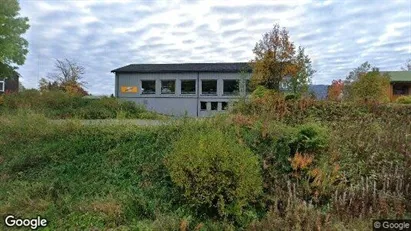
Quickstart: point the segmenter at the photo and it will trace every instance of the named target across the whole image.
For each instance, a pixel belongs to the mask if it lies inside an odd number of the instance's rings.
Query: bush
[[[75,117],[79,119],[96,119],[121,118],[134,118],[155,119],[159,118],[159,115],[153,112],[148,112],[143,105],[137,105],[133,102],[127,101],[122,101],[115,98],[104,97],[100,99],[92,99],[86,98],[76,95],[71,95],[68,93],[61,91],[48,91],[40,92],[36,90],[28,90],[23,92],[10,94],[4,96],[4,102],[0,104],[2,113],[9,112],[14,112],[22,109],[27,110],[31,110],[37,113],[44,114],[46,117],[54,119],[63,119]]]
[[[260,193],[262,188],[262,182],[258,158],[248,149],[241,145],[235,142],[235,138],[220,131],[214,129],[210,129],[202,131],[191,129],[184,132],[182,136],[173,144],[173,148],[171,153],[166,160],[166,165],[170,173],[171,179],[177,186],[183,190],[185,198],[189,205],[202,214],[217,214],[221,217],[233,217],[237,218],[243,214],[243,208],[256,198]]]
[[[252,98],[261,98],[266,94],[271,91],[263,86],[258,86],[252,93]]]
[[[327,146],[328,140],[328,132],[326,128],[319,125],[315,123],[307,123],[299,126],[296,136],[290,145],[292,148],[292,154],[297,152],[306,153],[313,153],[322,151]]]
[[[401,104],[411,104],[411,96],[401,96],[397,98],[395,102]]]

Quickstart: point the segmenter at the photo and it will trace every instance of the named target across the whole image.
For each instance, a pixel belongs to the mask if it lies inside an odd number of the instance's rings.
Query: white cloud
[[[390,1],[386,0],[352,1],[251,1],[142,1],[131,0],[101,1],[94,0],[86,1],[82,0],[60,1],[51,0],[41,1],[21,0],[21,15],[29,17],[31,27],[25,37],[29,42],[29,53],[25,65],[20,68],[26,87],[37,87],[38,78],[44,77],[53,70],[53,63],[56,58],[72,58],[85,67],[89,91],[94,94],[111,94],[114,90],[113,74],[109,70],[132,63],[211,62],[249,61],[253,57],[252,49],[263,33],[269,31],[275,22],[289,29],[291,38],[296,44],[305,47],[307,53],[312,59],[317,72],[314,77],[314,83],[327,84],[333,79],[344,78],[348,71],[358,66],[363,62],[368,61],[384,70],[397,70],[405,60],[411,58],[411,1]]]

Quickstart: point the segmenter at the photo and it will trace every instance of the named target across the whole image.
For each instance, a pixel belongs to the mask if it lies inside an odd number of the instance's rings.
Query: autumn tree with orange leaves
[[[48,74],[48,79],[42,78],[39,83],[41,91],[45,91],[60,90],[68,93],[71,95],[79,95],[83,96],[88,94],[84,87],[86,83],[83,81],[85,72],[85,68],[74,61],[67,59],[63,60],[56,60],[55,65],[55,71]]]
[[[282,28],[277,24],[275,24],[272,30],[264,34],[262,39],[258,42],[257,42],[253,51],[255,57],[251,63],[253,70],[251,81],[252,88],[256,88],[258,86],[263,86],[268,89],[276,91],[280,91],[280,83],[285,82],[290,90],[295,94],[300,94],[301,91],[308,90],[308,85],[314,72],[311,66],[311,61],[308,56],[304,54],[304,48],[298,46],[298,51],[296,51],[296,47],[289,37],[289,33],[284,27]]]
[[[328,90],[327,99],[330,100],[335,101],[339,101],[342,99],[344,86],[344,82],[340,79],[338,80],[333,80],[331,85],[329,86]]]

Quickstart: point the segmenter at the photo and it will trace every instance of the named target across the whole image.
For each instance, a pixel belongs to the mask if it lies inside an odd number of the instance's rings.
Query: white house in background
[[[138,104],[143,104],[150,110],[165,114],[174,115],[185,115],[197,117],[208,116],[227,109],[230,103],[241,95],[246,94],[247,90],[248,81],[251,77],[251,67],[246,63],[183,63],[179,64],[132,64],[110,71],[115,73],[115,96],[118,98],[135,102]]]

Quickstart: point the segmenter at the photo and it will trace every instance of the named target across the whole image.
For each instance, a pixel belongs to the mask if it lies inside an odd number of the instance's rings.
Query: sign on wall
[[[121,86],[121,93],[137,93],[138,91],[138,90],[137,86]]]

